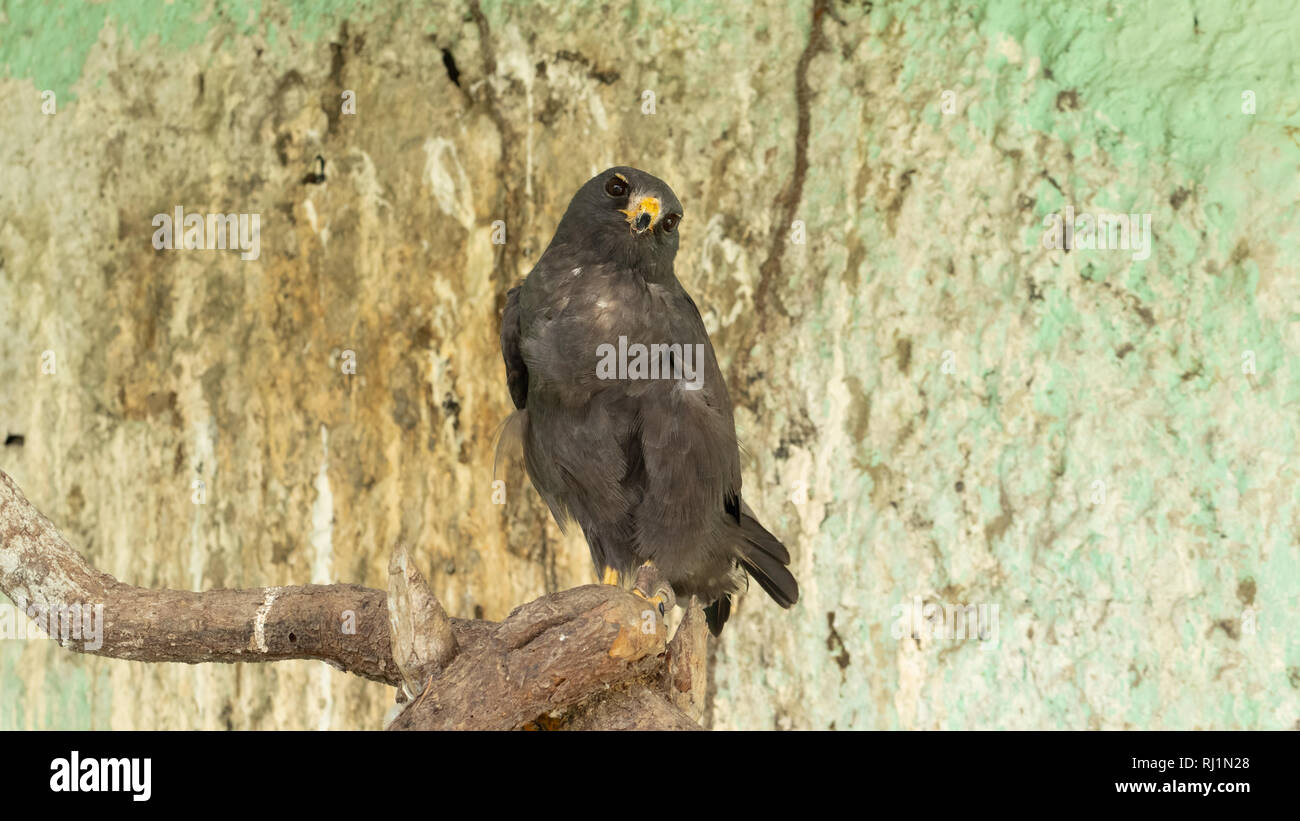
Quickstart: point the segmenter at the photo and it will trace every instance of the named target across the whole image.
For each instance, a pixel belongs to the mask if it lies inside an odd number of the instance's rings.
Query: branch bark
[[[684,659],[702,658],[702,637],[695,631],[680,631],[669,663],[665,622],[651,604],[619,588],[595,584],[545,596],[515,609],[504,622],[448,618],[402,546],[394,554],[388,592],[347,584],[205,591],[150,590],[125,584],[90,566],[4,472],[0,470],[0,590],[29,615],[60,633],[60,644],[75,651],[143,662],[265,662],[289,659],[316,659],[365,678],[418,693],[391,725],[395,729],[509,729],[537,726],[583,729],[699,729],[689,692],[704,689],[699,674],[684,673]],[[98,617],[100,631],[79,630]],[[703,621],[691,612],[682,625]]]

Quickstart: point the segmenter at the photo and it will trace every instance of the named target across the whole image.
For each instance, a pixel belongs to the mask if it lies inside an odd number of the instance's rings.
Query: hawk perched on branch
[[[500,338],[510,394],[517,410],[507,428],[522,439],[527,473],[561,526],[571,518],[580,524],[603,582],[618,584],[650,565],[678,597],[697,596],[705,603],[709,628],[718,636],[730,613],[732,594],[745,587],[747,573],[782,607],[791,607],[799,596],[786,547],[759,523],[741,495],[740,463],[731,402],[698,308],[673,274],[683,207],[666,183],[633,167],[614,167],[585,182],[573,198],[545,252],[522,284],[508,292]],[[637,590],[663,607],[665,597]]]

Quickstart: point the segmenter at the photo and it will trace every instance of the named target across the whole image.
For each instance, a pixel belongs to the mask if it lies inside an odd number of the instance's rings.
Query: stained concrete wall
[[[710,724],[737,728],[1290,728],[1300,720],[1296,447],[1300,282],[1296,276],[1300,84],[1285,3],[1209,1],[1181,11],[1160,3],[960,2],[640,3],[436,4],[311,2],[4,4],[0,16],[0,409],[0,464],[98,567],[134,584],[194,589],[337,581],[382,585],[391,544],[410,542],[450,613],[502,618],[515,603],[592,578],[583,543],[560,535],[531,491],[512,482],[505,505],[492,504],[492,437],[509,408],[495,337],[502,296],[540,253],[573,189],[606,165],[634,163],[670,181],[686,207],[678,272],[701,306],[736,399],[748,498],[791,549],[804,598],[784,613],[755,591],[743,600],[713,659]],[[320,665],[152,666],[73,655],[42,641],[0,641],[0,728],[377,727],[391,692]],[[243,262],[235,251],[155,251],[153,215],[185,210],[260,214],[260,258]],[[1044,248],[1045,225],[1068,207],[1089,215],[1150,215],[1150,251]],[[997,617],[986,640],[931,635],[926,608],[972,604]],[[504,221],[507,243],[492,244],[493,221]],[[325,181],[305,182],[320,154]]]

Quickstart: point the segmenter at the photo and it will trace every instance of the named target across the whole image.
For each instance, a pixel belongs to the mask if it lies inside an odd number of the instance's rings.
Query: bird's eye
[[[667,214],[662,221],[662,226],[666,232],[673,232],[676,228],[681,218],[680,215],[674,214]]]
[[[629,187],[627,181],[617,176],[609,178],[605,185],[605,192],[612,197],[620,197],[624,196],[628,193]]]

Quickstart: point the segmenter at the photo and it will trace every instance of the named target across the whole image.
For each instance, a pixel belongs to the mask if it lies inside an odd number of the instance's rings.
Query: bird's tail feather
[[[719,636],[730,615],[731,605],[731,595],[725,594],[704,608],[707,624],[710,631],[715,637]]]
[[[786,566],[790,563],[790,554],[783,544],[746,511],[741,514],[741,529],[743,537],[740,561],[743,567],[775,602],[784,608],[789,608],[798,601],[798,584]]]

